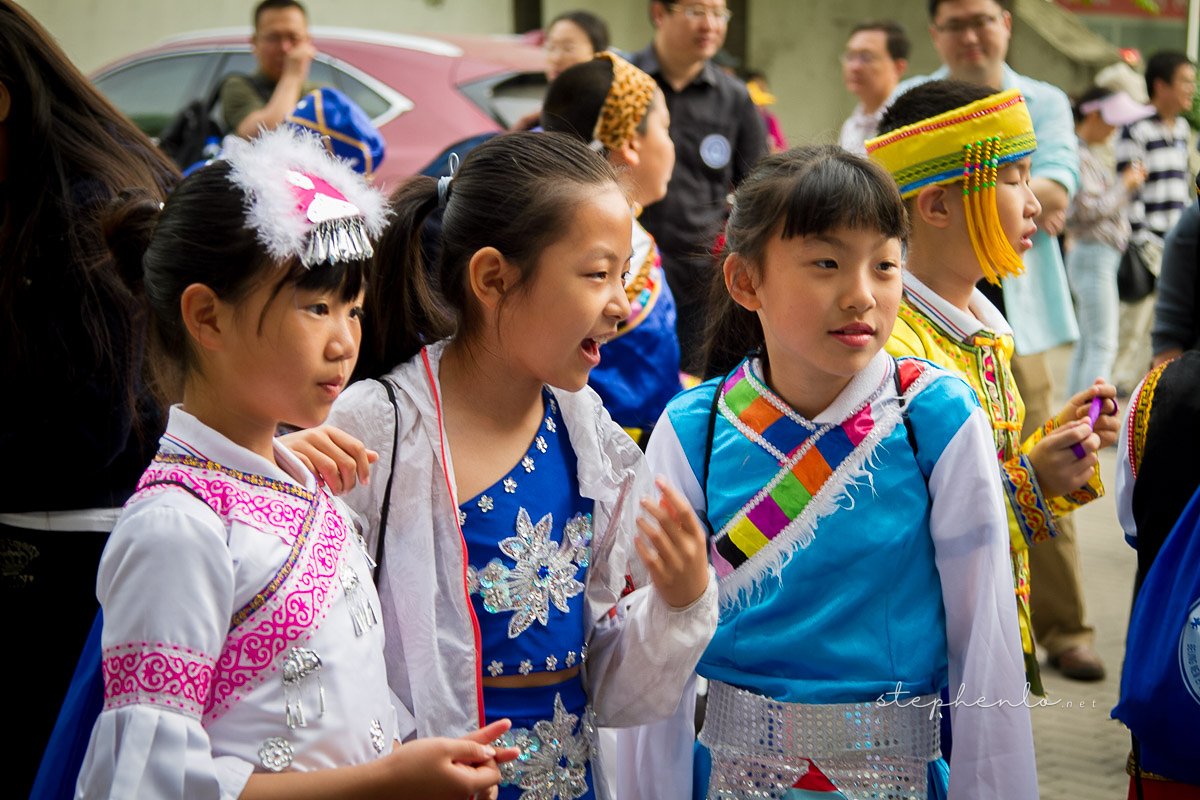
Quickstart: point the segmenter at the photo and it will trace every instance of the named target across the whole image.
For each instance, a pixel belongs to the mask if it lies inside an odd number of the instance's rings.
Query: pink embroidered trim
[[[295,568],[281,586],[245,620],[231,631],[216,665],[212,693],[203,717],[206,725],[220,718],[251,690],[279,669],[275,659],[284,650],[308,640],[325,617],[333,597],[342,548],[347,536],[346,525],[322,491],[316,509],[306,520],[301,536],[309,536],[308,527],[315,524],[318,528],[309,546],[304,547]]]
[[[161,706],[200,719],[208,699],[214,672],[214,657],[182,646],[164,643],[132,642],[104,649],[101,663],[104,688],[104,711],[140,703]]]
[[[218,515],[227,520],[239,522],[276,537],[289,547],[295,542],[311,502],[264,487],[243,487],[236,481],[217,472],[184,466],[165,467],[153,462],[142,478],[142,483],[153,481],[179,482],[191,487],[204,498]],[[143,497],[171,489],[170,485],[156,485],[139,489],[138,496]]]

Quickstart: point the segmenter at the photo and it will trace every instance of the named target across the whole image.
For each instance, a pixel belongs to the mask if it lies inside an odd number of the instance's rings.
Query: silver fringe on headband
[[[326,221],[315,225],[311,229],[304,249],[300,256],[301,263],[307,268],[322,263],[336,264],[345,261],[363,260],[372,257],[374,253],[365,224],[361,218],[353,217]]]

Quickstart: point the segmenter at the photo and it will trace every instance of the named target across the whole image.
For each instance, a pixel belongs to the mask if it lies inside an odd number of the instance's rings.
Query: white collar
[[[160,441],[160,448],[171,453],[193,455],[245,473],[257,475],[297,485],[311,492],[317,489],[317,481],[299,459],[276,439],[273,443],[275,462],[270,461],[232,441],[184,410],[181,405],[172,405],[166,430]]]
[[[853,376],[849,382],[829,406],[810,420],[816,424],[839,423],[846,419],[868,399],[888,377],[892,358],[887,352],[881,349],[872,359],[865,368]],[[763,373],[761,358],[755,357],[750,359],[749,367],[753,374],[769,392],[775,393],[767,384]],[[784,399],[775,394],[779,402],[790,408]]]
[[[948,333],[955,335],[964,343],[984,329],[1000,335],[1012,335],[1012,330],[1003,315],[982,293],[978,288],[974,289],[968,305],[970,311],[965,311],[955,306],[922,283],[910,270],[903,273],[904,293],[909,302],[928,315]]]

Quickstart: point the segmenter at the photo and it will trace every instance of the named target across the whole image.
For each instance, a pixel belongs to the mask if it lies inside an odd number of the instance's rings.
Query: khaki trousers
[[[1082,645],[1091,646],[1094,641],[1094,628],[1087,624],[1082,587],[1082,580],[1076,541],[1076,531],[1073,517],[1069,515],[1057,519],[1058,536],[1030,547],[1031,614],[1034,639],[1051,659],[1074,647]],[[1013,359],[1013,373],[1026,410],[1022,439],[1026,438],[1057,411],[1053,406],[1053,382],[1045,352],[1027,356],[1016,355]]]

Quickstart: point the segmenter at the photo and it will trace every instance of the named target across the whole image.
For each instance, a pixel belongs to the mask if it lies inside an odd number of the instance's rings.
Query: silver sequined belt
[[[708,792],[708,800],[742,800],[746,798],[780,798],[815,767],[850,800],[927,800],[927,763],[940,757],[939,715],[929,711],[937,708],[937,695],[908,697],[899,703],[880,705],[875,702],[832,704],[785,703],[717,681],[711,681],[700,740],[712,754],[712,771]]]

